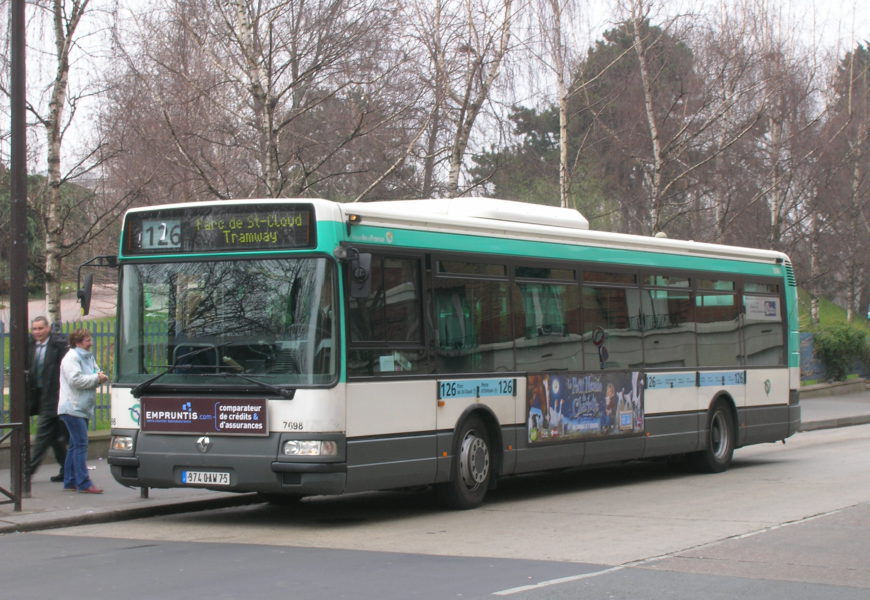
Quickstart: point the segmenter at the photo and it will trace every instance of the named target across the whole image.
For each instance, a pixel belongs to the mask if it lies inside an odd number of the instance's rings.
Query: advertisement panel
[[[237,398],[157,397],[143,397],[141,403],[141,428],[143,432],[227,435],[268,435],[266,403],[266,399]]]
[[[643,401],[644,377],[640,371],[592,374],[550,373],[529,375],[527,383],[528,438],[529,444],[556,441],[591,439],[639,434],[644,431]]]

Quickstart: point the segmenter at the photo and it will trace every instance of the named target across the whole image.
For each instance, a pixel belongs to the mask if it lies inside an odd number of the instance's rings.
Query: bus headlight
[[[133,452],[133,437],[129,436],[112,436],[111,443],[111,449],[118,451]]]
[[[287,456],[337,456],[338,450],[336,441],[322,440],[289,440],[284,442],[283,449],[283,454]]]

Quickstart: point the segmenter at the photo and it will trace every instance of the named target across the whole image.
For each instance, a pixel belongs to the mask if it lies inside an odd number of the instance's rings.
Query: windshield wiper
[[[142,392],[152,384],[169,372],[175,367],[171,365],[165,369],[165,370],[150,378],[142,382],[131,389],[131,393],[135,398],[139,398]]]
[[[149,387],[158,380],[168,373],[172,372],[179,365],[179,361],[205,352],[209,350],[217,350],[222,347],[228,345],[227,343],[218,345],[208,345],[197,348],[174,358],[173,363],[167,366],[165,370],[150,378],[142,382],[131,389],[131,394],[137,398]]]
[[[292,400],[294,398],[296,389],[292,388],[282,388],[254,378],[235,372],[225,372],[217,374],[217,376],[228,377],[236,377],[253,383],[262,388],[277,394],[284,398]]]

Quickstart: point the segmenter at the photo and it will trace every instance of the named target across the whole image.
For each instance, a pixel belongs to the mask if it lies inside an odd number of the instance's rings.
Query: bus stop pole
[[[26,404],[26,388],[25,371],[28,336],[27,275],[28,256],[27,197],[25,43],[25,0],[13,0],[10,11],[10,39],[11,129],[10,202],[11,222],[9,258],[10,286],[10,388],[11,420],[22,424],[12,437],[10,459],[13,494],[15,498],[15,511],[21,511],[21,498],[30,493],[29,479],[25,473],[30,433],[28,412]]]

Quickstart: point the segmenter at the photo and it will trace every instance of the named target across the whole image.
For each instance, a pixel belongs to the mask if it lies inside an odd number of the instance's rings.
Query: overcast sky
[[[659,0],[662,12],[653,15],[653,22],[662,22],[673,15],[715,11],[723,6],[727,9],[750,2],[781,10],[780,15],[784,27],[797,32],[804,45],[811,47],[819,46],[817,58],[821,61],[831,54],[842,56],[860,42],[870,43],[870,0]],[[618,0],[580,0],[581,21],[588,24],[585,31],[576,33],[575,43],[584,49],[599,39],[602,32],[612,26]],[[35,37],[48,42],[51,33],[47,27],[39,31],[29,31],[28,74],[38,76],[41,70],[45,76],[53,76],[53,66],[40,67]],[[71,75],[71,88],[83,85],[94,72],[100,70],[99,63],[75,62],[74,67],[78,72]],[[151,5],[147,0],[120,0],[121,5],[133,10],[140,10]],[[104,43],[100,35],[79,39],[82,45]],[[80,139],[77,133],[71,133],[69,141],[74,147]],[[83,110],[77,117],[87,123],[87,115]],[[100,0],[92,0],[92,5],[100,6],[105,3]],[[3,156],[7,156],[8,148],[4,146],[0,151]],[[83,23],[84,30],[95,24]],[[73,125],[74,130],[83,125],[77,122]],[[34,165],[36,171],[41,171],[43,167]],[[69,154],[76,154],[71,146]],[[7,2],[0,2],[0,6],[7,5]],[[28,27],[32,28],[35,24],[30,22]]]
[[[813,45],[816,39],[829,49],[844,53],[856,43],[870,39],[870,0],[754,0],[755,4],[764,5],[773,10],[779,9],[784,22],[792,25],[798,30],[807,45]],[[665,15],[672,15],[699,12],[699,5],[706,6],[708,10],[715,10],[718,6],[735,7],[740,4],[744,4],[746,0],[660,0]],[[593,7],[602,14],[612,13],[617,0],[589,0]]]

